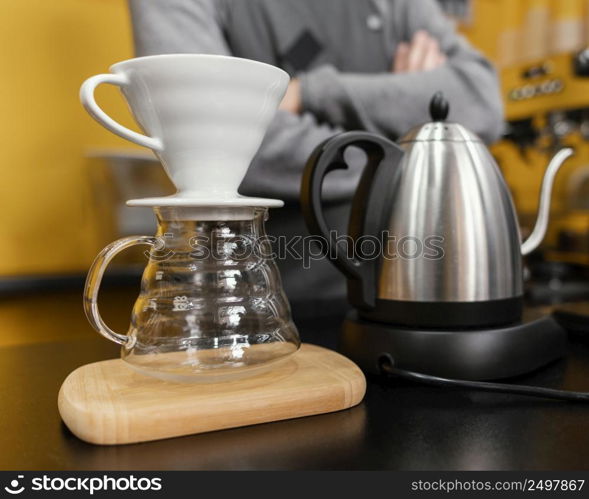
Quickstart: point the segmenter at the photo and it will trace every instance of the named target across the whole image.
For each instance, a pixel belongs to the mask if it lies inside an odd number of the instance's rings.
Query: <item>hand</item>
[[[431,36],[424,30],[419,30],[414,35],[410,43],[404,42],[400,43],[396,50],[393,63],[392,72],[396,73],[426,71],[435,69],[443,65],[447,60],[445,54],[442,52],[436,39]]]
[[[302,105],[301,98],[300,81],[295,78],[290,81],[285,95],[278,109],[288,111],[294,114],[300,114]]]

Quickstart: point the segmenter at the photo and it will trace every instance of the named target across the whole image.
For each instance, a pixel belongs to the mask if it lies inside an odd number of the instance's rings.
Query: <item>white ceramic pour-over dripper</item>
[[[237,191],[276,111],[288,85],[289,75],[277,67],[250,60],[224,56],[189,54],[174,54],[136,58],[118,63],[110,67],[112,73],[93,76],[83,83],[80,93],[82,103],[91,116],[112,132],[135,143],[153,149],[178,191],[173,196],[132,200],[126,204],[133,206],[252,206],[281,207],[283,201],[241,196]],[[136,120],[147,135],[142,135],[121,125],[108,116],[97,104],[94,95],[95,88],[102,83],[110,83],[120,87]]]

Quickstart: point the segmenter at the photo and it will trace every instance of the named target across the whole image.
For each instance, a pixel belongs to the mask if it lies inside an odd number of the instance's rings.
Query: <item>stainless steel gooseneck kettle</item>
[[[558,151],[547,168],[542,185],[537,221],[532,233],[523,244],[511,195],[496,163],[480,138],[459,124],[446,122],[449,106],[442,94],[436,94],[430,102],[431,122],[414,128],[396,144],[385,138],[366,132],[346,132],[329,139],[316,148],[306,167],[302,183],[301,203],[309,230],[323,241],[322,250],[347,277],[349,302],[355,308],[353,317],[348,317],[343,335],[344,352],[370,370],[376,365],[376,358],[382,354],[393,356],[397,365],[422,372],[475,379],[501,378],[536,368],[562,354],[567,337],[551,317],[532,324],[522,322],[523,296],[522,255],[528,254],[540,244],[546,232],[552,186],[557,171],[572,152],[571,148]],[[352,204],[348,238],[330,231],[323,214],[321,194],[324,178],[331,170],[348,168],[343,153],[350,145],[362,149],[368,156]]]
[[[555,175],[572,150],[563,148],[553,158],[546,171],[542,188],[536,225],[528,239],[522,244],[515,209],[507,186],[496,163],[480,138],[459,124],[445,122],[449,105],[441,94],[436,94],[430,104],[431,122],[413,129],[396,144],[382,137],[362,132],[347,132],[329,139],[317,148],[307,164],[302,185],[302,206],[311,233],[325,238],[323,250],[347,277],[350,301],[366,319],[417,327],[481,327],[513,323],[521,318],[523,289],[522,257],[537,247],[545,235],[549,213],[550,196]],[[328,228],[321,209],[321,189],[326,173],[338,168],[347,168],[343,154],[349,145],[363,149],[368,159],[353,201],[349,230],[355,251],[337,244],[337,235]],[[375,258],[375,246],[380,247],[380,254]]]

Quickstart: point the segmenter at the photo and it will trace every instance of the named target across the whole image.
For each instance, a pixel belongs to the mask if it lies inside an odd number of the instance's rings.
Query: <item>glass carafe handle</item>
[[[106,268],[112,259],[120,252],[134,245],[144,244],[152,246],[156,246],[158,241],[156,237],[142,236],[130,236],[115,241],[104,248],[98,255],[94,261],[89,271],[86,281],[84,293],[84,307],[86,315],[90,323],[95,330],[107,338],[121,345],[129,343],[129,339],[128,335],[116,333],[108,327],[101,317],[98,308],[98,297],[100,285]]]

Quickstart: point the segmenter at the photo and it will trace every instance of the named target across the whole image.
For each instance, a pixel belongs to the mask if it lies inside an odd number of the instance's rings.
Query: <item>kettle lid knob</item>
[[[447,100],[444,96],[442,92],[436,92],[433,96],[430,102],[429,109],[430,115],[433,121],[437,122],[446,120],[449,112],[449,104]]]

